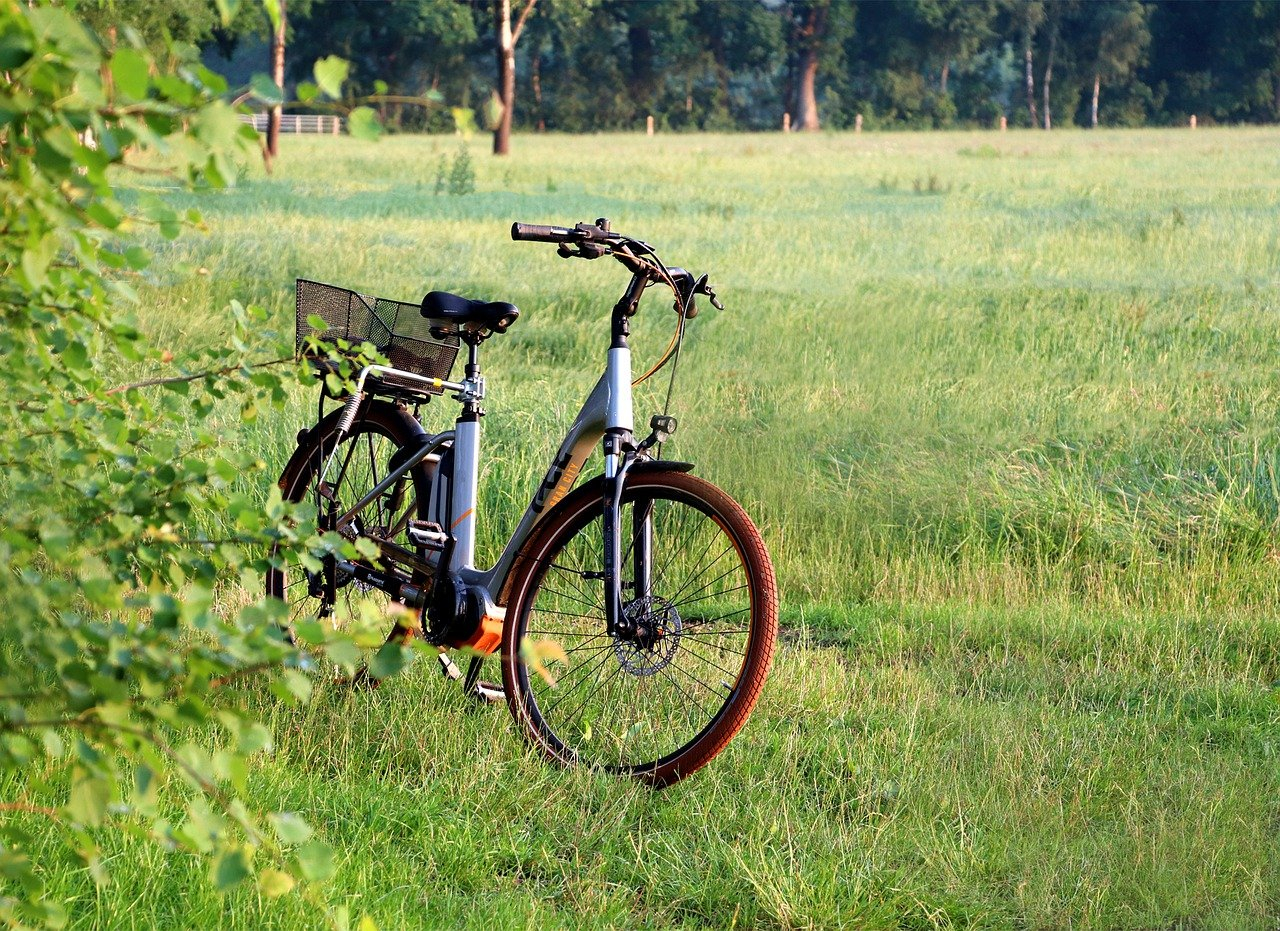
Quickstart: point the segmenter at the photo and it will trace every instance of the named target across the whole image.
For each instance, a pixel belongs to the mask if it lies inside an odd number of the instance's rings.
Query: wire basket
[[[423,317],[419,305],[368,296],[343,288],[304,279],[296,279],[296,346],[299,353],[304,353],[304,340],[311,335],[331,343],[341,339],[355,343],[370,342],[387,358],[393,368],[429,378],[448,379],[459,349],[456,327],[447,322]],[[411,379],[397,379],[394,374],[379,374],[380,382],[394,389],[415,394],[441,394],[441,389],[431,388]],[[327,326],[323,332],[310,325],[309,319],[312,315],[321,317]],[[448,331],[441,339],[431,334],[434,325],[438,332]]]

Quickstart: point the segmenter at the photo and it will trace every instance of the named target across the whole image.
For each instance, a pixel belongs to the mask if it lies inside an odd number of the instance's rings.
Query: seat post
[[[479,374],[478,355],[478,340],[466,340],[468,348],[468,356],[464,371],[466,376],[470,378]]]

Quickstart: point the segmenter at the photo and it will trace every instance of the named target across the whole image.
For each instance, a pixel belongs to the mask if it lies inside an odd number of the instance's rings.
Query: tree
[[[852,32],[856,8],[852,0],[790,0],[786,7],[790,18],[794,101],[795,125],[803,131],[817,131],[820,127],[817,98],[817,80],[820,69],[834,70],[843,63],[843,42]]]
[[[1103,80],[1120,80],[1130,75],[1141,62],[1151,39],[1148,23],[1149,8],[1139,0],[1096,0],[1085,7],[1091,37],[1096,50],[1093,57],[1093,75],[1090,114],[1090,127],[1097,128],[1100,89]]]
[[[1045,0],[1027,0],[1023,2],[1016,0],[1007,0],[1015,11],[1019,24],[1023,50],[1026,101],[1031,127],[1038,125],[1033,64],[1033,47],[1037,32],[1045,17]]]
[[[67,865],[52,840],[59,839],[100,884],[112,869],[99,852],[98,831],[126,832],[210,860],[212,881],[222,890],[252,880],[268,898],[298,890],[322,907],[311,885],[328,871],[332,854],[291,811],[256,813],[246,791],[249,760],[268,746],[271,734],[236,701],[225,701],[223,685],[257,676],[283,701],[301,702],[312,689],[297,650],[281,635],[282,605],[263,600],[229,612],[214,602],[215,590],[240,573],[261,572],[270,540],[297,539],[299,511],[236,487],[243,477],[265,480],[265,464],[203,425],[225,413],[247,421],[285,399],[302,374],[289,341],[262,331],[266,312],[234,304],[225,311],[226,337],[210,350],[176,351],[151,344],[132,322],[130,282],[150,261],[135,231],[144,226],[171,240],[200,219],[195,211],[178,212],[153,190],[121,192],[136,155],[160,152],[142,170],[165,173],[168,185],[216,189],[231,184],[257,148],[257,135],[225,101],[227,83],[199,63],[192,46],[174,42],[157,55],[132,29],[119,29],[114,43],[102,40],[65,8],[0,0],[0,65],[6,73],[5,94],[23,104],[0,112],[0,332],[0,504],[6,517],[0,531],[0,614],[0,776],[6,785],[0,839],[0,925],[61,927],[68,920],[63,904],[45,896],[42,874]],[[121,369],[153,372],[143,381],[117,385]],[[23,829],[24,821],[44,825],[38,844]],[[298,543],[310,554],[324,546],[314,539]]]
[[[494,155],[507,155],[510,150],[510,138],[515,102],[515,49],[526,22],[538,0],[523,0],[523,6],[514,27],[511,22],[511,0],[493,0],[494,23],[495,27],[498,83],[498,95],[501,109],[494,132],[493,151]]]
[[[285,70],[286,22],[286,0],[276,0],[278,5],[272,33],[271,52],[272,78],[283,97]],[[268,162],[278,156],[280,127],[282,112],[282,101],[272,106],[269,111],[266,150],[268,157]]]
[[[799,76],[795,110],[798,118],[795,125],[806,131],[817,131],[820,127],[815,88],[820,53],[825,36],[830,7],[830,0],[814,0],[814,2],[793,4],[794,10],[793,40],[797,55]]]
[[[939,91],[947,95],[950,69],[953,64],[966,64],[993,36],[993,25],[997,11],[995,5],[987,0],[915,0],[913,12],[924,28],[926,48],[939,67],[940,75]]]
[[[306,79],[312,62],[333,54],[350,63],[350,74],[344,86],[349,95],[372,98],[385,122],[398,129],[408,119],[414,127],[431,126],[430,120],[436,118],[435,128],[454,129],[447,119],[414,104],[464,100],[472,80],[471,56],[478,36],[472,7],[447,0],[398,0],[394,2],[360,2],[356,0],[327,0],[304,12],[298,9],[298,0],[290,0],[291,64],[289,71],[295,79]]]

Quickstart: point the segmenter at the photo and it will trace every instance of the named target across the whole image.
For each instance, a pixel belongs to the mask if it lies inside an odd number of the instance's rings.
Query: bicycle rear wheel
[[[502,657],[504,684],[510,709],[530,741],[551,758],[565,764],[581,764],[667,786],[708,763],[742,727],[760,695],[772,658],[777,630],[777,595],[773,568],[759,533],[741,507],[714,484],[677,471],[629,475],[622,497],[623,612],[637,630],[627,637],[607,633],[603,604],[602,511],[601,484],[583,486],[554,509],[523,549],[512,575]],[[555,683],[530,668],[534,656],[547,663]]]
[[[279,479],[284,499],[291,502],[310,502],[316,509],[316,525],[311,530],[330,531],[336,516],[359,501],[391,472],[391,460],[420,434],[420,429],[408,413],[386,402],[371,401],[345,437],[337,437],[338,411],[311,430]],[[366,646],[354,666],[355,682],[375,684],[378,677],[369,671],[368,662],[384,642],[404,639],[416,633],[417,621],[408,610],[398,607],[390,595],[359,578],[337,555],[327,554],[309,568],[281,543],[272,549],[272,565],[265,577],[266,595],[288,602],[287,626],[291,633],[304,621],[317,620],[337,629],[359,630]],[[428,469],[419,467],[410,472],[364,508],[357,519],[362,535],[386,539],[423,561],[426,553],[404,536],[408,519],[425,519],[431,479]],[[430,576],[422,570],[386,564],[375,567],[382,572],[394,572],[406,582],[422,588]],[[323,471],[336,447],[328,475]],[[372,561],[361,559],[359,565],[373,567]],[[380,631],[375,642],[370,628]]]

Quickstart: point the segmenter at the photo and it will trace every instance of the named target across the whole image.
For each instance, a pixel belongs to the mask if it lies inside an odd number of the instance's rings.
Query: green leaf
[[[323,643],[327,637],[323,625],[313,620],[298,622],[295,629],[297,636],[302,642],[313,645]]]
[[[28,37],[16,32],[12,32],[0,37],[0,69],[7,70],[16,69],[30,59],[32,52],[30,41]]]
[[[336,56],[331,55],[315,62],[313,69],[313,74],[320,90],[330,97],[336,99],[341,97],[342,85],[346,80],[349,73],[349,63],[345,60]]]
[[[156,774],[146,763],[137,765],[134,772],[133,801],[142,812],[149,812],[153,811],[158,800],[158,790],[159,780]]]
[[[76,766],[73,771],[72,784],[67,809],[68,815],[75,821],[88,826],[97,826],[102,823],[113,794],[111,783],[105,777],[94,774],[82,767]]]
[[[348,131],[351,136],[367,141],[374,141],[381,135],[382,127],[375,111],[368,107],[358,107],[352,111],[348,118]]]
[[[304,843],[312,837],[313,830],[307,822],[297,815],[291,812],[280,812],[268,816],[282,844],[292,846]]]
[[[215,862],[212,874],[213,883],[218,891],[225,891],[237,885],[250,875],[249,864],[243,849],[237,847],[223,852]]]
[[[296,881],[289,875],[283,871],[272,869],[266,869],[259,874],[258,886],[263,895],[269,898],[277,898],[288,893],[294,888]]]
[[[491,131],[497,129],[502,119],[503,115],[505,109],[501,100],[496,92],[491,92],[489,99],[485,103],[483,109],[483,116],[486,129]]]
[[[299,848],[296,852],[297,862],[301,873],[305,879],[315,882],[322,882],[332,877],[336,869],[332,849],[325,843],[313,840]]]
[[[47,269],[57,251],[57,237],[51,233],[45,235],[22,251],[20,264],[23,272],[32,287],[39,287],[45,284],[47,280]]]
[[[78,342],[73,342],[66,347],[62,354],[63,361],[68,370],[76,372],[83,372],[89,368],[89,362],[87,350],[83,344]]]
[[[255,73],[250,80],[250,88],[255,97],[271,107],[282,104],[284,100],[284,93],[282,88],[268,75],[261,73]]]
[[[325,646],[325,650],[331,661],[340,666],[352,667],[360,661],[360,651],[357,645],[349,638],[340,638],[329,641]]]
[[[369,664],[369,674],[375,679],[383,679],[393,675],[403,669],[407,662],[411,651],[400,644],[388,642],[382,646]]]
[[[130,48],[121,48],[112,57],[110,68],[117,90],[133,100],[141,100],[146,98],[149,81],[149,64],[142,54]]]
[[[300,82],[296,87],[295,92],[300,102],[304,103],[308,103],[315,99],[319,93],[319,88],[314,84],[310,82]]]

